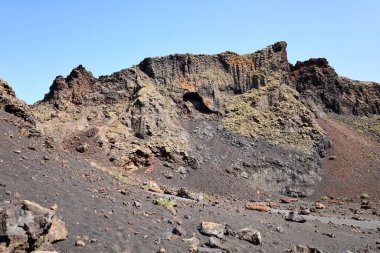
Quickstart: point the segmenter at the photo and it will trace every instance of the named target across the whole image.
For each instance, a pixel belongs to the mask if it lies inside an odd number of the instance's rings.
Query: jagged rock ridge
[[[185,54],[145,59],[139,64],[112,74],[96,78],[82,66],[77,67],[66,78],[58,76],[43,100],[32,106],[32,114],[43,124],[45,132],[72,151],[84,145],[100,160],[109,160],[116,166],[131,170],[144,166],[160,166],[156,158],[179,163],[193,167],[220,170],[220,176],[231,167],[243,167],[249,179],[247,184],[254,188],[261,188],[272,191],[273,182],[278,182],[275,191],[296,195],[309,195],[313,186],[318,181],[319,159],[329,145],[327,138],[316,122],[315,115],[330,109],[338,113],[353,113],[357,114],[378,113],[378,84],[372,84],[364,89],[361,83],[337,76],[334,70],[323,60],[310,60],[293,66],[287,61],[286,42],[280,42],[251,54],[241,55],[230,52],[213,55],[199,55]],[[197,133],[201,126],[211,130],[204,135],[211,135],[227,147],[222,150],[202,147],[202,136]],[[279,148],[278,152],[289,155],[282,161],[268,150],[268,154],[258,155],[266,145],[274,145]],[[229,161],[226,156],[238,153],[235,141],[240,140],[244,154],[236,155],[236,162]],[[352,96],[365,98],[352,103]],[[341,86],[345,92],[340,94]],[[223,164],[226,168],[219,168]]]

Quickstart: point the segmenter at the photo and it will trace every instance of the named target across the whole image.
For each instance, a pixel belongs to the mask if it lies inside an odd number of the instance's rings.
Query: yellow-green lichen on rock
[[[242,94],[228,97],[224,103],[222,124],[231,131],[237,132],[246,135],[261,135],[276,143],[289,145],[296,148],[304,150],[310,150],[315,142],[322,138],[323,132],[315,122],[313,114],[297,99],[298,93],[293,89],[286,85],[279,84],[279,82],[271,81],[265,86],[256,89],[252,89]]]

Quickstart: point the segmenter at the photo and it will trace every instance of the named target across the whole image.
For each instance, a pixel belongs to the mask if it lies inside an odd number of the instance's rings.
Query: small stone
[[[335,238],[335,235],[332,233],[323,233],[321,234],[327,236],[331,238]]]
[[[7,190],[5,193],[8,195],[11,195],[11,191]]]
[[[163,233],[163,234],[161,238],[163,240],[171,240],[173,234],[170,232],[167,232]]]
[[[59,219],[55,216],[52,219],[52,223],[47,235],[46,234],[45,240],[46,242],[50,242],[52,243],[60,241],[65,240],[68,238],[68,234],[69,235],[64,222]]]
[[[84,247],[85,246],[85,242],[81,240],[76,240],[75,245],[75,246],[80,247]]]
[[[285,231],[285,230],[280,224],[276,229],[276,231],[280,233],[284,233]]]
[[[216,248],[224,250],[226,250],[226,252],[230,252],[231,251],[227,249],[222,243],[221,239],[214,237],[209,237],[208,247],[209,246],[213,248]]]
[[[319,249],[309,247],[309,246],[308,246],[299,245],[295,246],[291,252],[294,253],[322,253],[322,251],[318,250]]]
[[[92,239],[91,238],[90,243],[94,244],[98,242],[98,240],[96,239]]]
[[[271,210],[267,205],[266,203],[252,202],[248,202],[248,204],[247,202],[245,206],[246,208],[246,209],[258,211],[263,212],[269,212]]]
[[[87,144],[80,144],[77,148],[76,146],[76,151],[80,153],[84,153],[88,151],[89,149],[89,145]]]
[[[158,184],[152,181],[150,181],[147,183],[149,191],[158,193],[162,193],[164,192],[158,185]]]
[[[162,246],[158,251],[158,253],[166,253],[166,251]]]
[[[175,216],[177,214],[177,210],[172,206],[169,205],[167,206],[166,207],[173,216]]]
[[[242,175],[240,176],[246,179],[250,178],[249,177],[249,174],[247,172],[243,171],[240,175]]]
[[[56,211],[58,209],[58,205],[54,203],[50,208],[51,210]]]
[[[134,201],[133,206],[137,208],[140,208],[141,206],[141,202],[137,201]]]
[[[301,209],[299,213],[301,215],[309,215],[310,214],[310,210],[308,209]]]
[[[298,199],[296,198],[282,198],[280,199],[281,203],[291,203],[298,202]]]
[[[210,222],[202,221],[201,225],[199,230],[202,234],[210,236],[215,236],[219,238],[222,238],[224,234],[225,226],[221,224]]]
[[[178,167],[176,171],[181,174],[187,174],[187,169],[185,167],[181,166],[179,167]]]
[[[188,249],[189,252],[194,252],[198,251],[198,247],[195,245],[190,245]]]
[[[172,171],[164,171],[163,173],[164,177],[167,177],[165,178],[170,179],[174,177],[174,175]]]
[[[316,209],[326,209],[326,205],[320,203],[316,203],[315,206]]]
[[[289,212],[288,216],[285,217],[286,222],[287,221],[290,221],[295,222],[302,223],[306,222],[306,219],[297,215],[295,212],[291,211],[292,212]]]
[[[223,250],[222,249],[214,248],[198,247],[197,250],[198,253],[223,253]]]
[[[194,245],[198,246],[200,244],[200,240],[198,238],[194,237],[187,239],[183,239],[181,240],[187,244]]]
[[[181,227],[178,226],[174,228],[172,232],[172,233],[180,236],[184,236],[186,235],[186,231]]]
[[[260,245],[262,243],[261,234],[259,231],[251,228],[244,228],[237,232],[237,236],[240,240],[244,240],[251,243],[252,244],[256,245]]]

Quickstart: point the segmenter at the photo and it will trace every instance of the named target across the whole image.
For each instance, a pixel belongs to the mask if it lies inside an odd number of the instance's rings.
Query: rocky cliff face
[[[291,67],[291,79],[304,102],[315,109],[320,105],[323,110],[332,111],[339,114],[345,114],[364,115],[368,116],[380,113],[380,84],[372,82],[355,81],[344,77],[340,77],[323,57],[318,59],[313,59],[303,62],[297,62],[296,65]]]
[[[23,120],[23,124],[24,128],[28,133],[27,134],[35,135],[39,135],[44,131],[41,125],[34,117],[30,112],[30,108],[26,103],[22,101],[17,98],[15,93],[9,84],[4,80],[0,79],[0,108],[7,112],[15,115]]]
[[[246,182],[253,188],[273,189],[273,182],[279,182],[275,190],[297,195],[305,195],[311,192],[310,188],[318,179],[318,157],[323,154],[326,143],[326,137],[315,121],[314,115],[298,99],[298,93],[291,88],[290,67],[287,60],[286,42],[279,42],[255,53],[246,55],[240,55],[230,52],[214,55],[174,55],[146,59],[132,68],[122,70],[111,75],[96,78],[81,66],[77,67],[65,78],[58,76],[44,99],[33,107],[33,113],[44,126],[44,130],[69,149],[96,154],[96,159],[112,161],[113,165],[133,170],[139,167],[160,166],[156,158],[182,164],[197,169],[220,170],[220,178],[231,167],[243,167],[244,162],[249,165],[238,172],[251,179]],[[209,130],[206,134],[214,135],[222,145],[226,145],[226,149],[202,149],[197,128],[205,123]],[[286,154],[290,149],[293,154],[280,166],[275,163],[280,159],[268,150],[261,156],[256,155],[262,145],[276,145]],[[247,154],[239,154],[235,143],[238,139],[247,146]],[[302,165],[307,173],[299,174],[292,167],[300,167],[297,163],[299,159],[303,160]],[[228,160],[227,153],[234,154],[239,162]],[[267,170],[264,176],[257,176],[255,172]],[[232,133],[228,138],[217,137],[225,133]],[[255,141],[260,142],[259,146],[251,146]]]
[[[316,111],[332,110],[338,113],[366,114],[379,112],[379,105],[375,98],[379,96],[378,84],[363,85],[358,82],[339,77],[325,60],[314,59],[292,66],[287,61],[286,42],[280,42],[251,54],[241,55],[230,52],[213,55],[196,55],[188,54],[151,58],[147,58],[137,65],[106,76],[96,78],[82,66],[77,67],[66,78],[58,76],[43,100],[32,106],[32,113],[44,127],[44,131],[69,150],[82,152],[93,159],[112,162],[116,166],[130,170],[160,167],[164,160],[202,170],[216,172],[215,177],[223,178],[226,173],[234,177],[248,179],[242,184],[253,189],[261,189],[298,196],[310,195],[313,186],[319,179],[320,158],[329,144],[328,139],[317,123],[314,115]]]

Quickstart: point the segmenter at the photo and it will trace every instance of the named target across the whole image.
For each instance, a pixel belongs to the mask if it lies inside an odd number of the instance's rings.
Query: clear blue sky
[[[42,98],[57,75],[67,76],[72,69],[81,63],[96,76],[112,73],[138,63],[145,57],[166,55],[173,53],[200,53],[213,54],[228,50],[240,53],[250,53],[281,40],[288,41],[288,56],[291,63],[313,57],[326,57],[339,74],[356,79],[380,81],[380,1],[336,0],[320,0],[316,1],[300,0],[287,1],[283,0],[179,0],[68,0],[62,1],[44,0],[0,0],[0,77],[8,81],[14,88],[20,98],[30,103]]]

